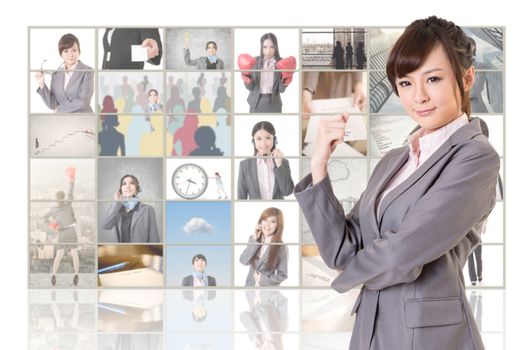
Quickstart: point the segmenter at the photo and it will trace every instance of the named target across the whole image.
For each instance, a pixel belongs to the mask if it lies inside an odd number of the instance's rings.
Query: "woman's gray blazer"
[[[247,99],[250,108],[256,108],[258,104],[259,100],[260,92],[260,78],[261,74],[260,70],[263,70],[263,58],[259,56],[255,57],[256,61],[254,68],[253,66],[254,71],[251,72],[251,80],[249,84],[244,84],[245,86],[250,92]],[[275,70],[274,75],[274,80],[272,90],[272,97],[271,104],[272,110],[276,110],[282,107],[282,101],[280,95],[282,93],[285,91],[286,87],[281,81],[282,75],[280,71]]]
[[[466,297],[462,270],[469,254],[480,241],[479,234],[474,231],[475,224],[487,217],[495,204],[495,187],[499,170],[499,156],[482,134],[478,120],[473,120],[457,131],[408,178],[384,197],[380,205],[380,215],[376,216],[376,199],[385,186],[409,158],[409,146],[395,149],[386,154],[373,171],[366,189],[350,213],[345,217],[341,205],[335,197],[328,177],[313,185],[311,175],[306,176],[295,188],[295,195],[302,209],[323,259],[328,266],[342,271],[331,285],[335,290],[342,292],[363,285],[352,312],[357,314],[350,345],[350,350],[418,349],[422,350],[449,349],[484,349],[480,334]]]
[[[59,70],[52,74],[50,89],[45,84],[42,89],[38,87],[37,92],[40,95],[47,107],[53,110],[57,109],[57,113],[93,113],[91,102],[94,90],[94,72],[92,68],[79,61],[68,83],[66,89],[64,88],[65,74],[64,70]]]
[[[184,58],[185,62],[187,65],[196,66],[197,71],[198,70],[207,70],[207,57],[203,56],[193,59],[190,58],[190,49],[185,48],[184,51]],[[222,59],[218,58],[216,62],[216,70],[223,70],[224,68],[224,63]]]
[[[132,243],[145,243],[159,242],[161,241],[159,236],[154,208],[150,205],[139,202],[138,207],[134,212],[132,216],[130,238]],[[118,237],[113,238],[117,240],[109,241],[104,241],[107,243],[120,242],[121,228],[118,223],[119,215],[119,211],[123,205],[117,201],[112,204],[106,212],[103,218],[101,226],[102,228],[108,230],[118,227]]]
[[[278,255],[278,262],[277,267],[273,270],[268,270],[267,268],[268,248],[265,252],[255,264],[255,269],[252,264],[262,245],[254,239],[253,235],[250,235],[247,246],[240,256],[240,263],[250,266],[248,274],[246,278],[246,286],[255,286],[255,280],[254,275],[255,271],[261,272],[261,277],[259,283],[260,286],[277,286],[287,278],[288,250],[285,245],[281,245],[279,250],[277,251]]]
[[[237,189],[237,199],[261,199],[257,168],[257,158],[248,158],[240,162]],[[283,158],[280,168],[275,165],[273,170],[275,178],[273,193],[272,199],[284,199],[284,197],[292,194],[294,186],[288,160]]]

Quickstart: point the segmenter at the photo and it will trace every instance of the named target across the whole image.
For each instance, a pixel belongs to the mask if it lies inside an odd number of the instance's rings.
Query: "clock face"
[[[175,191],[179,196],[185,199],[194,199],[199,197],[204,193],[207,188],[208,182],[208,177],[206,171],[201,167],[195,164],[183,164],[176,169],[172,177],[172,184]]]

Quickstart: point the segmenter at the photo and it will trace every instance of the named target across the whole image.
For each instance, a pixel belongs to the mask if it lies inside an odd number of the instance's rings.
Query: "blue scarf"
[[[212,64],[216,63],[217,59],[218,59],[217,55],[213,55],[211,56],[207,56],[207,57],[211,64],[212,62]]]
[[[133,209],[137,204],[139,201],[140,200],[136,197],[131,197],[133,198],[127,198],[122,200],[122,203],[125,208],[129,210]]]

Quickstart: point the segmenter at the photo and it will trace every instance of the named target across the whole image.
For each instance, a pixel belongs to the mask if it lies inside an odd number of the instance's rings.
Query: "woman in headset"
[[[104,230],[115,229],[117,242],[124,243],[149,243],[160,242],[154,207],[141,202],[138,198],[138,194],[141,190],[138,179],[133,175],[125,175],[121,178],[119,188],[114,197],[115,201],[109,208],[105,214],[101,225]]]
[[[252,142],[254,146],[254,157],[243,160],[240,163],[237,190],[237,199],[263,199],[267,200],[276,199],[282,199],[292,193],[294,186],[290,170],[289,162],[283,158],[283,153],[275,146],[277,142],[274,126],[269,121],[262,121],[255,124],[252,130]]]

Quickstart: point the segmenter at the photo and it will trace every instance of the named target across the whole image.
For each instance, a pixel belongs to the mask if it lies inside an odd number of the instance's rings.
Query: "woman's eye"
[[[438,77],[431,77],[429,78],[428,78],[427,82],[432,83],[434,83],[442,79]]]
[[[406,87],[411,85],[410,82],[406,81],[402,81],[397,84],[402,87]]]

